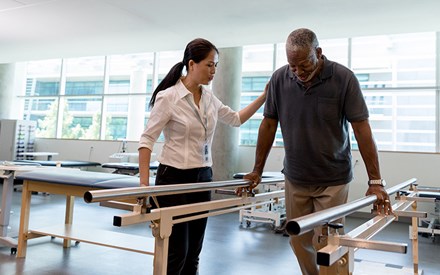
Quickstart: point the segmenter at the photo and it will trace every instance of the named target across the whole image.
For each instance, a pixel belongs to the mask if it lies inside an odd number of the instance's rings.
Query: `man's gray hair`
[[[312,48],[316,49],[319,45],[319,43],[316,34],[312,31],[308,29],[304,28],[300,28],[295,30],[290,33],[287,39],[286,44],[286,48],[289,49],[293,49],[298,47],[301,48]]]

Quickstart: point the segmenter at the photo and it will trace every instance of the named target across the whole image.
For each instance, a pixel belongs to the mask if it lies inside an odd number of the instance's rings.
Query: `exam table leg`
[[[29,191],[27,181],[24,181],[22,191],[22,197],[20,217],[20,225],[18,235],[18,245],[17,258],[21,258],[26,256],[27,242],[27,237],[29,225],[30,208],[31,200],[31,191]]]
[[[75,196],[66,196],[66,204],[65,221],[65,225],[69,225],[71,226],[73,221],[73,217],[74,201]],[[63,243],[63,247],[66,248],[70,247],[71,245],[71,243],[69,239],[64,239]]]

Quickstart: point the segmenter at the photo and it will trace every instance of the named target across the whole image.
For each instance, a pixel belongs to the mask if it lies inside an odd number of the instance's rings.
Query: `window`
[[[323,55],[327,57],[329,59],[343,65],[347,67],[350,67],[349,62],[349,39],[325,39],[320,41],[320,45],[319,45],[322,49]]]
[[[436,85],[436,53],[435,49],[436,45],[435,33],[419,33],[415,34],[405,34],[376,36],[352,38],[352,47],[351,66],[353,71],[358,75],[367,75],[369,76],[360,83],[367,88],[420,87],[432,87]]]
[[[242,109],[254,100],[260,95],[269,79],[274,69],[274,54],[275,48],[273,44],[266,45],[247,46],[243,47],[242,75],[242,91],[240,101],[240,109]],[[263,116],[264,106],[262,106],[251,119],[250,119],[240,127],[240,145],[256,145],[258,134],[258,129]]]
[[[390,35],[352,38],[352,67],[361,85],[370,113],[370,121],[379,150],[435,152],[437,135],[436,128],[438,118],[436,118],[436,97],[437,91],[435,87],[436,79],[436,52],[435,48],[436,42],[435,33],[419,33],[413,34]],[[356,142],[353,137],[352,142],[356,148]]]
[[[57,59],[58,60],[47,60],[30,62],[27,67],[26,84],[24,95],[24,106],[23,119],[37,121],[37,126],[36,135],[43,137],[55,137],[56,133],[56,117],[58,106],[58,97],[60,89],[60,85],[61,69],[62,65],[61,60]]]
[[[107,131],[105,139],[110,140],[121,140],[126,138],[127,124],[127,117],[112,117],[112,118],[108,120]]]
[[[37,136],[52,138],[56,137],[61,138],[97,139],[130,138],[138,138],[144,126],[143,121],[145,101],[151,97],[152,87],[152,76],[154,57],[153,53],[132,55],[118,55],[107,57],[93,57],[29,62],[28,67],[26,91],[24,119],[31,119],[39,121],[38,126]],[[130,120],[134,123],[128,123],[129,113],[133,118],[140,117],[137,121]],[[58,108],[63,111],[58,113]],[[56,123],[62,121],[60,125]],[[132,131],[128,129],[137,129]]]
[[[183,55],[183,51],[166,51],[160,52],[37,61],[28,62],[25,89],[18,94],[23,100],[23,119],[37,120],[36,136],[52,138],[117,139],[137,140],[149,118],[149,103],[153,90],[175,64],[180,61]],[[435,32],[423,33],[388,35],[334,39],[321,39],[320,44],[326,57],[350,68],[355,74],[359,81],[370,112],[370,121],[379,150],[423,152],[438,152],[440,147],[438,105],[439,91],[436,66],[439,57]],[[259,96],[274,70],[287,64],[285,43],[243,46],[241,108],[245,106]],[[258,129],[263,116],[264,105],[250,120],[240,127],[239,143],[243,145],[256,145]],[[283,146],[283,139],[279,128],[274,141],[275,146]],[[351,140],[353,148],[357,148],[356,140],[351,132]]]
[[[35,95],[42,96],[44,96],[57,95],[59,91],[59,82],[53,81],[37,81],[35,84],[35,89],[34,91]]]

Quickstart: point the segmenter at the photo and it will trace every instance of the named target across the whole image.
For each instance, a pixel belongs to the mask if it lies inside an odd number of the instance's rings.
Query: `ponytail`
[[[153,107],[156,99],[156,97],[159,92],[164,90],[176,84],[179,79],[182,75],[182,71],[184,67],[184,63],[183,62],[179,62],[173,66],[163,80],[162,80],[154,91],[150,100],[149,105],[150,109]]]
[[[190,59],[196,63],[200,62],[206,58],[212,50],[215,50],[218,55],[218,50],[212,43],[205,39],[201,38],[197,38],[188,43],[185,49],[184,54],[183,61],[178,63],[173,66],[163,80],[162,80],[154,91],[148,106],[151,108],[154,106],[157,94],[161,91],[166,89],[176,84],[179,79],[182,75],[183,68],[185,67],[188,69]]]

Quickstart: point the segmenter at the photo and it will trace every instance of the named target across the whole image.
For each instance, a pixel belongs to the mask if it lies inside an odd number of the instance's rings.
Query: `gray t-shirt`
[[[271,78],[264,112],[264,116],[279,121],[284,142],[285,154],[283,173],[290,179],[302,184],[320,186],[326,186],[344,184],[352,180],[351,152],[348,122],[354,122],[368,119],[369,113],[358,81],[353,72],[339,64],[328,60],[323,56],[324,62],[322,70],[317,78],[309,88],[305,88],[291,71],[287,65],[275,71]]]

